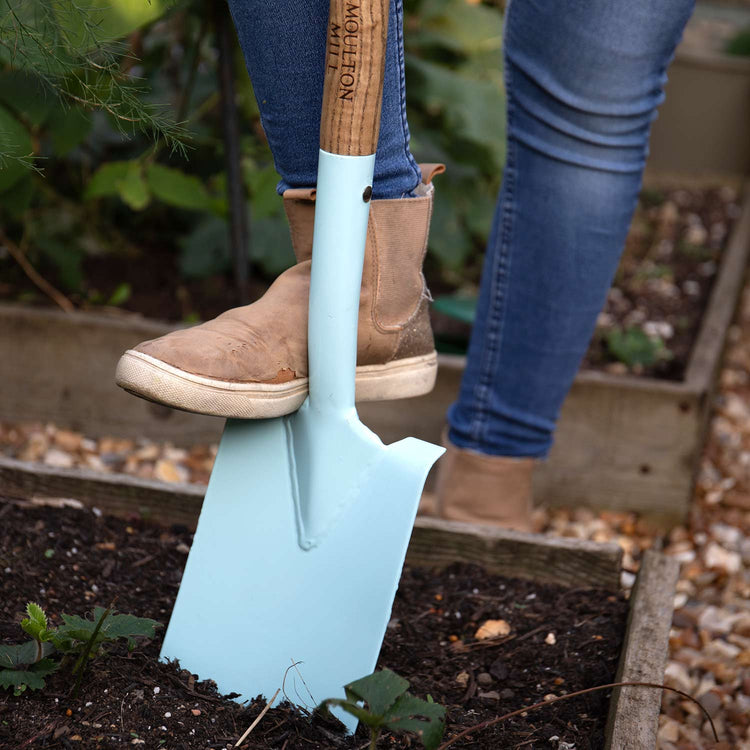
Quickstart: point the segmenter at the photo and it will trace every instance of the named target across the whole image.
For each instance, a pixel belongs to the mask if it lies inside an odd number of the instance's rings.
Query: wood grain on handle
[[[320,147],[330,153],[359,156],[375,153],[379,132],[389,8],[389,0],[331,0],[327,41],[325,79],[321,123]]]

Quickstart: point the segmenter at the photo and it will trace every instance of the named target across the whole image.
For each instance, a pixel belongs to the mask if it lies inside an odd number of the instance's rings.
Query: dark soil
[[[620,593],[569,589],[492,576],[475,567],[455,565],[440,573],[421,569],[405,569],[379,664],[407,677],[416,696],[430,695],[448,709],[446,739],[482,721],[562,693],[612,681],[622,640],[627,605]],[[0,500],[0,641],[18,643],[22,634],[18,625],[27,600],[38,601],[56,621],[60,613],[83,614],[96,605],[108,606],[115,598],[117,610],[167,622],[191,538],[187,530],[119,520],[86,510],[30,507]],[[17,696],[0,691],[0,749],[29,748],[112,748],[126,745],[184,750],[231,747],[264,707],[262,698],[243,705],[218,695],[213,684],[158,660],[159,638],[129,653],[118,647],[91,665],[79,698],[69,697],[70,680],[59,672],[48,679],[46,690]],[[456,749],[561,748],[564,741],[581,750],[601,749],[609,694],[601,692],[552,705],[477,733],[455,744]],[[361,727],[353,738],[343,734],[338,726],[282,704],[269,710],[242,747],[272,750],[324,750],[367,747],[367,736]],[[472,636],[484,620],[501,618],[510,622],[512,638],[501,644],[481,645]],[[412,736],[382,737],[379,747],[412,748],[420,746]],[[556,645],[544,641],[554,632]]]

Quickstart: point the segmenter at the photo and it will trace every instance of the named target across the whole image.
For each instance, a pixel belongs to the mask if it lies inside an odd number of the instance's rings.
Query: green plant
[[[671,356],[664,343],[658,336],[649,336],[639,327],[630,327],[623,330],[619,327],[612,329],[605,334],[604,340],[610,353],[618,360],[631,368],[638,365],[646,367],[650,366],[661,360],[667,359]]]
[[[147,618],[141,618],[128,614],[114,614],[113,608],[94,607],[91,619],[73,615],[61,614],[63,625],[50,629],[46,613],[39,605],[31,602],[26,605],[27,617],[20,622],[22,630],[33,639],[19,645],[0,645],[0,688],[14,688],[14,694],[18,695],[27,689],[36,690],[45,687],[44,678],[60,668],[69,668],[71,676],[75,678],[73,694],[78,692],[88,662],[103,653],[106,646],[122,638],[126,640],[130,650],[136,647],[136,638],[153,638],[160,623]],[[59,661],[54,659],[54,655],[62,656]]]
[[[479,261],[488,236],[505,158],[505,97],[502,68],[502,12],[488,5],[450,0],[406,0],[405,5],[405,34],[408,119],[412,137],[412,151],[420,160],[447,163],[447,173],[439,179],[429,248],[432,260],[440,266],[447,281],[461,281],[469,264],[473,274],[478,277]]]
[[[445,708],[435,703],[429,695],[425,702],[408,692],[409,682],[391,671],[384,669],[344,686],[346,699],[326,699],[319,705],[318,710],[327,711],[333,706],[340,708],[354,716],[369,728],[371,733],[370,750],[374,750],[381,732],[385,729],[397,731],[407,731],[415,733],[427,750],[435,750],[442,739],[444,727]]]
[[[736,33],[728,42],[725,50],[727,54],[741,56],[750,56],[750,27],[747,27]]]

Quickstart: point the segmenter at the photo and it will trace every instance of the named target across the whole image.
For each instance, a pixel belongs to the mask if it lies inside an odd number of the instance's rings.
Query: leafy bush
[[[124,282],[113,278],[109,289],[95,290],[86,277],[86,258],[114,253],[136,261],[154,246],[171,248],[184,278],[197,278],[230,271],[225,173],[216,80],[216,52],[210,5],[196,0],[11,0],[0,12],[0,132],[0,266],[8,265],[7,279],[21,281],[22,273],[1,248],[12,243],[16,251],[80,305],[126,300],[127,295],[113,294]],[[451,0],[406,0],[407,87],[414,154],[423,161],[445,161],[450,169],[440,182],[430,250],[432,262],[450,283],[461,279],[468,265],[475,276],[491,219],[503,161],[504,128],[500,46],[502,15],[495,7]],[[239,46],[233,49],[238,105],[242,114],[242,169],[251,220],[251,260],[270,277],[294,262],[281,202],[274,190],[278,178],[260,123],[258,109]]]

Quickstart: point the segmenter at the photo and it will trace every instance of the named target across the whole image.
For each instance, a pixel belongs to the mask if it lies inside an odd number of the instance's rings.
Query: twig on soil
[[[611,689],[618,687],[644,687],[674,692],[696,704],[708,719],[716,742],[719,742],[718,734],[711,716],[701,703],[689,694],[675,688],[660,684],[645,682],[616,682],[581,690],[561,696],[557,696],[545,701],[522,708],[468,728],[446,742],[442,743],[436,750],[445,750],[460,739],[519,715],[557,702],[597,691]]]
[[[22,250],[0,228],[0,242],[5,246],[9,253],[19,265],[30,280],[44,293],[66,312],[73,312],[75,308],[71,301],[63,294],[42,277],[31,264]]]
[[[291,666],[286,669],[282,683],[282,687],[281,689],[286,699],[291,703],[293,702],[286,693],[285,686],[286,679],[288,674],[291,669],[295,669],[302,682],[302,683],[307,690],[309,696],[312,701],[312,706],[308,707],[305,703],[305,707],[309,710],[313,710],[315,708],[316,704],[315,700],[311,693],[300,672],[297,668],[298,664],[303,663],[302,661],[295,662],[292,657],[291,662],[292,662]],[[300,701],[304,704],[304,701],[297,690],[295,684],[295,691]]]
[[[260,713],[233,747],[239,747],[245,740],[267,712],[270,708],[281,690],[280,687],[274,694]]]

